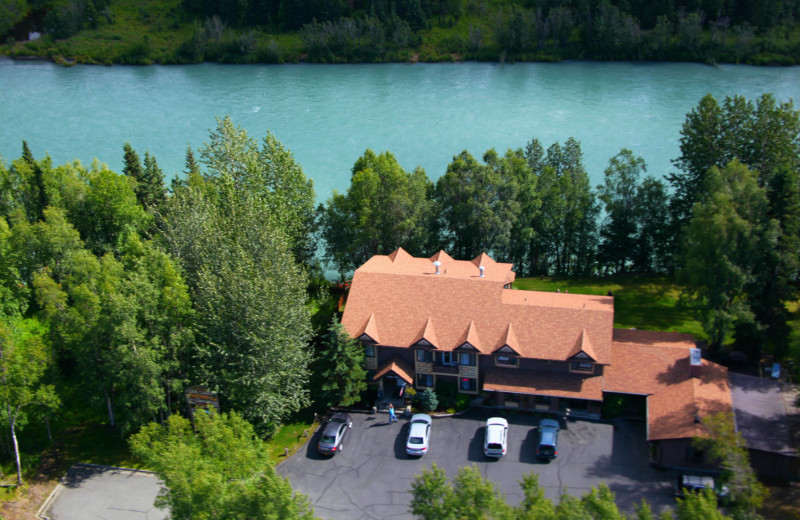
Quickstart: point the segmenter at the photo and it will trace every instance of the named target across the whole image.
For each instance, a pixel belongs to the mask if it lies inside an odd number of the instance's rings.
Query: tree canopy
[[[166,486],[155,505],[169,509],[170,517],[176,520],[249,520],[255,518],[270,520],[313,520],[313,511],[304,495],[294,494],[288,480],[277,475],[269,462],[263,441],[257,438],[251,425],[234,412],[219,414],[195,413],[194,426],[186,419],[178,415],[171,416],[164,426],[152,422],[130,438],[131,451],[157,473]]]

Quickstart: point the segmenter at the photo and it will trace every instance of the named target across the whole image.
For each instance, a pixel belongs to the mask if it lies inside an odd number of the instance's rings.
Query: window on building
[[[548,396],[542,396],[539,395],[535,396],[534,401],[535,405],[540,406],[545,406],[549,407],[551,403],[551,398]]]
[[[452,352],[441,352],[441,364],[445,366],[456,366],[458,363],[456,354]]]
[[[705,453],[703,449],[692,446],[688,446],[687,449],[687,455],[686,457],[688,462],[695,463],[703,463],[705,460]]]
[[[422,362],[432,362],[433,360],[433,352],[428,350],[423,350],[419,349],[418,351],[417,349],[417,361]]]
[[[465,366],[475,366],[476,358],[476,354],[466,353],[459,353],[459,364]]]
[[[513,356],[498,355],[496,358],[496,363],[499,365],[509,365],[516,366],[518,363],[518,358]]]
[[[371,344],[365,344],[365,356],[368,357],[375,357],[375,345]]]
[[[434,385],[433,375],[429,374],[417,374],[417,386],[424,387],[433,387]]]
[[[585,372],[589,373],[594,372],[594,364],[590,362],[576,361],[572,361],[570,364],[570,371]]]
[[[468,391],[472,392],[476,391],[477,387],[477,383],[476,379],[472,378],[460,378],[460,389],[463,391]]]

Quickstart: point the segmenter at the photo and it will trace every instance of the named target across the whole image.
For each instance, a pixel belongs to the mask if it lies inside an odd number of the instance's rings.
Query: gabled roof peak
[[[509,322],[505,333],[503,337],[503,343],[497,346],[496,351],[502,351],[505,353],[512,350],[514,354],[519,354],[520,350],[518,341],[512,325]]]
[[[392,252],[389,256],[393,263],[396,263],[405,260],[409,259],[413,259],[413,257],[401,247],[398,247],[398,249]]]
[[[433,263],[433,261],[438,261],[443,263],[446,262],[450,262],[455,260],[443,250],[440,250],[440,251],[434,254],[430,259]]]
[[[586,332],[586,328],[582,330],[575,345],[569,355],[568,359],[577,358],[588,358],[596,362],[597,358],[591,343]]]
[[[471,261],[476,267],[480,267],[482,265],[486,267],[491,264],[495,264],[496,263],[489,255],[483,252]]]
[[[471,320],[465,332],[465,335],[459,346],[463,346],[464,344],[468,344],[473,347],[477,350],[482,352],[483,351],[481,342],[479,337],[473,320]]]
[[[416,340],[415,344],[426,344],[438,349],[439,344],[438,340],[437,340],[431,317],[428,317],[423,328],[421,333]]]
[[[368,339],[376,343],[380,343],[380,338],[379,340],[377,326],[374,313],[371,313],[365,326],[363,333],[359,337],[359,339]],[[365,335],[368,338],[364,338]]]

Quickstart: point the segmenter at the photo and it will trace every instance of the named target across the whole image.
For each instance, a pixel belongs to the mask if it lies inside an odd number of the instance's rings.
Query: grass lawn
[[[285,448],[289,448],[289,456],[293,455],[299,449],[312,437],[320,423],[314,421],[314,413],[309,409],[300,412],[280,428],[272,438],[267,441],[270,460],[273,464],[277,464],[286,459],[285,452]],[[307,430],[308,438],[303,435]]]
[[[519,289],[554,292],[558,290],[580,294],[605,295],[612,291],[615,301],[614,327],[619,328],[632,328],[693,334],[698,339],[707,339],[700,322],[696,318],[691,308],[679,302],[681,287],[668,278],[641,275],[628,275],[602,278],[519,278],[514,283],[514,288]]]

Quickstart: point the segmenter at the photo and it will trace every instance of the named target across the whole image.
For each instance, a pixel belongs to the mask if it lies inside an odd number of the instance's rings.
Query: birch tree
[[[59,399],[55,392],[53,385],[46,384],[44,377],[52,359],[50,348],[42,337],[42,326],[35,320],[14,319],[0,322],[0,408],[0,419],[9,432],[13,449],[17,475],[17,485],[22,485],[21,459],[19,450],[18,433],[28,422],[27,410],[35,406],[53,409],[59,405]]]

